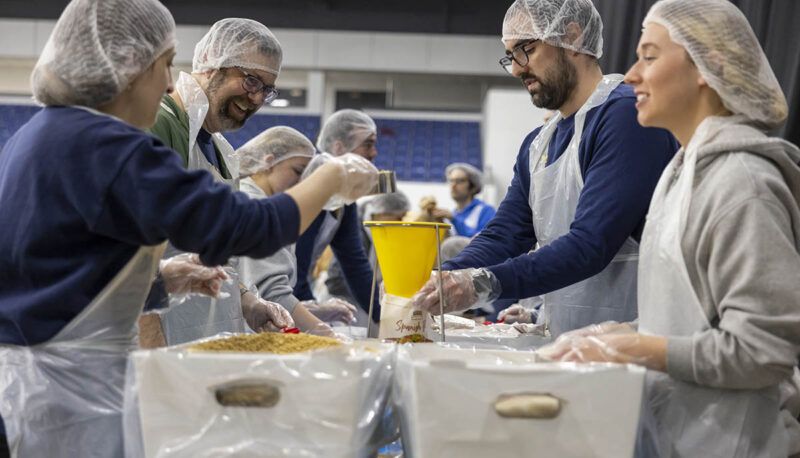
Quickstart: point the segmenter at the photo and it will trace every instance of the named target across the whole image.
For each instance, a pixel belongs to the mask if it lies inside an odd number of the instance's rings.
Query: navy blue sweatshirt
[[[330,243],[333,252],[340,265],[348,287],[361,308],[368,313],[372,283],[373,271],[371,267],[361,239],[360,222],[356,204],[350,204],[343,208],[344,213],[342,221]],[[300,300],[313,300],[314,296],[308,281],[309,273],[313,271],[312,258],[313,249],[319,234],[326,212],[322,212],[299,238],[296,246],[297,268],[297,279],[293,294]],[[378,285],[376,285],[375,300],[372,318],[374,322],[378,322],[380,317],[380,307],[378,299]]]
[[[633,89],[621,83],[610,95],[607,101],[587,113],[579,149],[579,161],[584,183],[573,222],[568,233],[534,252],[528,253],[537,241],[532,224],[532,215],[529,203],[530,180],[529,146],[542,127],[537,128],[526,137],[519,150],[511,184],[493,219],[459,255],[443,265],[444,269],[451,270],[472,267],[487,267],[497,276],[502,287],[501,297],[518,299],[547,293],[586,279],[602,271],[609,263],[629,236],[640,239],[652,193],[663,170],[679,147],[673,136],[663,129],[643,128],[638,124]],[[574,115],[560,121],[549,145],[547,165],[551,164],[563,154],[574,132]]]
[[[160,140],[118,120],[76,108],[52,107],[41,110],[10,139],[0,156],[0,344],[32,345],[47,341],[78,315],[133,256],[140,246],[159,244],[168,239],[179,249],[197,253],[206,265],[220,265],[233,255],[264,257],[297,240],[300,221],[299,209],[291,197],[284,194],[261,200],[253,200],[223,184],[216,183],[207,171],[185,171],[179,155],[164,146]]]

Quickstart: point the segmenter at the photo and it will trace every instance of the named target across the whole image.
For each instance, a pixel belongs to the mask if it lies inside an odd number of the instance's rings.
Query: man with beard
[[[278,93],[275,87],[282,59],[282,49],[277,39],[265,25],[249,19],[229,18],[216,22],[195,47],[191,74],[181,72],[175,84],[175,91],[163,97],[156,124],[149,131],[180,154],[187,169],[209,171],[217,181],[226,183],[238,190],[238,161],[233,148],[219,132],[238,130],[264,104],[274,99]],[[233,281],[223,284],[223,298],[191,297],[168,308],[144,315],[140,321],[140,334],[142,347],[178,344],[223,332],[245,332],[248,326],[254,330],[277,330],[294,324],[287,312],[277,304],[265,301],[239,283],[234,266],[226,269]],[[166,294],[152,293],[147,305],[149,309],[162,307],[167,301]],[[173,256],[181,252],[170,244],[164,257]]]
[[[537,107],[555,111],[550,120],[527,135],[520,148],[511,185],[494,218],[458,256],[443,265],[445,311],[463,310],[500,299],[514,299],[544,295],[544,311],[538,320],[547,322],[552,335],[604,321],[631,321],[637,317],[636,288],[638,245],[652,193],[663,169],[679,147],[668,131],[642,127],[637,123],[636,99],[631,87],[621,83],[622,75],[603,75],[598,60],[602,53],[602,21],[590,0],[516,0],[508,10],[503,23],[503,42],[507,55],[499,61],[502,67],[522,82]],[[439,313],[438,281],[429,281],[414,297],[415,307]]]

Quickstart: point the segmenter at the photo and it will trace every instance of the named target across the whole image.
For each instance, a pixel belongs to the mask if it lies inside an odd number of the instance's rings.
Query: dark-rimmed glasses
[[[257,95],[263,92],[264,96],[263,104],[269,103],[277,98],[280,92],[273,86],[267,85],[260,79],[254,75],[250,74],[240,67],[234,67],[246,76],[242,82],[242,89],[246,91],[248,94]]]
[[[499,60],[499,63],[504,70],[510,74],[512,74],[512,61],[517,63],[519,66],[524,67],[528,65],[529,61],[529,54],[534,48],[527,48],[527,47],[538,42],[538,39],[532,39],[514,46],[511,51],[511,54],[504,57]]]

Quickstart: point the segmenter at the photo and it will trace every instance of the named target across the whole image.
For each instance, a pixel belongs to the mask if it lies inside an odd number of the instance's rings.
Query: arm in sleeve
[[[714,223],[710,241],[710,255],[708,259],[708,285],[717,303],[719,322],[717,327],[687,337],[669,337],[667,345],[667,371],[676,378],[706,386],[736,389],[755,389],[773,385],[791,376],[800,347],[800,261],[788,211],[776,202],[753,198],[729,212]]]
[[[339,263],[349,288],[361,308],[368,312],[369,308],[373,271],[371,267],[361,239],[360,221],[357,212],[357,208],[354,203],[345,207],[345,214],[341,224],[331,242],[331,247]],[[378,289],[376,285],[375,299],[372,320],[376,322],[380,319],[380,308],[378,298]]]
[[[627,238],[635,235],[643,223],[653,191],[663,169],[676,150],[674,141],[669,133],[660,129],[645,129],[636,122],[636,110],[632,103],[623,103],[624,99],[611,101],[593,131],[596,135],[586,132],[581,141],[584,186],[580,194],[574,218],[567,233],[534,252],[520,256],[490,267],[500,281],[503,291],[500,297],[527,297],[539,295],[579,282],[600,272],[609,264]]]
[[[295,247],[295,251],[297,262],[297,278],[293,293],[296,298],[302,301],[311,300],[315,300],[311,287],[308,280],[310,272],[313,271],[312,258],[314,246],[321,226],[325,217],[325,213],[323,210],[307,229],[299,238]]]
[[[299,300],[293,294],[293,289],[290,283],[290,277],[294,268],[291,262],[287,262],[282,251],[278,254],[262,259],[254,259],[247,257],[240,257],[237,269],[240,275],[240,281],[247,287],[255,285],[263,299],[277,303],[283,306],[289,313],[293,312]]]
[[[181,165],[179,157],[150,136],[150,141],[141,142],[128,156],[117,170],[103,196],[95,218],[87,220],[93,231],[137,245],[154,245],[168,238],[178,249],[198,253],[205,265],[222,265],[230,256],[241,255],[264,257],[295,241],[298,237],[300,218],[298,206],[290,196],[282,193],[265,199],[252,200],[243,193],[235,192],[227,185],[214,182],[212,176],[204,171],[186,171]]]
[[[537,133],[538,129],[528,135],[521,147],[514,169],[514,175],[505,197],[494,216],[489,222],[461,253],[443,264],[443,270],[453,270],[472,267],[485,267],[500,263],[508,259],[519,255],[532,249],[536,241],[533,228],[531,211],[528,201],[529,189],[528,152],[529,145]]]

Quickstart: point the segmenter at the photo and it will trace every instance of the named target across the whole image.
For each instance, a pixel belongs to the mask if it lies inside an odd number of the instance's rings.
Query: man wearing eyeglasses
[[[209,171],[217,181],[227,183],[238,190],[238,160],[231,145],[226,141],[221,132],[237,130],[264,104],[274,99],[278,93],[275,87],[282,59],[282,49],[277,39],[265,25],[249,19],[229,18],[216,22],[195,47],[191,74],[181,72],[172,93],[163,97],[156,124],[149,131],[181,155],[187,169]],[[178,344],[223,332],[244,332],[247,328],[276,330],[293,324],[290,317],[274,304],[262,300],[239,283],[234,269],[226,269],[234,281],[222,285],[226,298],[191,297],[181,303],[158,312],[144,315],[140,321],[140,339],[143,347]],[[148,308],[159,308],[167,302],[166,293],[154,292],[148,300]],[[180,252],[170,244],[164,256],[172,256]]]
[[[503,23],[503,40],[506,56],[499,60],[502,67],[523,84],[537,107],[556,111],[544,125],[531,131],[520,147],[510,187],[494,218],[458,256],[443,264],[445,311],[463,310],[500,299],[515,299],[544,295],[544,317],[553,336],[591,324],[607,321],[631,321],[637,317],[636,290],[638,247],[650,198],[664,168],[679,147],[675,139],[665,130],[640,127],[637,121],[636,98],[631,87],[621,83],[622,75],[603,75],[598,61],[602,53],[602,20],[590,0],[516,0],[508,10]],[[429,281],[414,298],[415,307],[439,313],[438,281]]]

